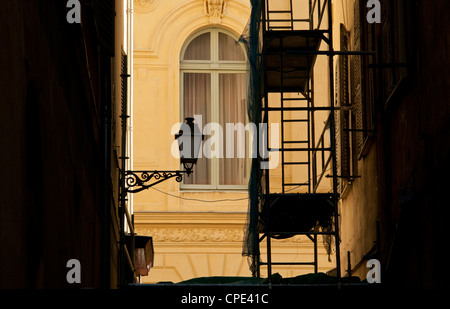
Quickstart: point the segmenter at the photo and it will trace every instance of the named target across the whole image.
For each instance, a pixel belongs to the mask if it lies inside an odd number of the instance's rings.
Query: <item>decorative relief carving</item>
[[[134,0],[134,9],[136,13],[147,13],[155,9],[159,3],[159,0]]]
[[[147,229],[137,229],[137,233],[140,235],[152,236],[154,242],[242,242],[244,235],[242,229],[238,228],[155,228]],[[307,243],[311,241],[306,238],[298,235],[287,239],[277,240],[275,242],[280,242]]]
[[[243,233],[241,229],[230,229],[196,228],[155,228],[153,229],[141,229],[137,232],[142,235],[148,235],[152,236],[154,241],[159,242],[243,242]]]
[[[226,13],[226,9],[228,0],[204,0],[204,14],[209,17],[209,23],[212,24],[220,24],[222,23],[222,19],[225,17]]]

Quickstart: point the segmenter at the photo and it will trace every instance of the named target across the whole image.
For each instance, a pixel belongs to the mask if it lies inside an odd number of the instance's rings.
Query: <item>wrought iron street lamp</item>
[[[139,192],[171,178],[175,178],[176,182],[181,182],[184,174],[190,175],[193,171],[193,167],[197,163],[202,141],[204,138],[198,126],[194,121],[194,118],[188,116],[182,124],[178,134],[175,135],[175,138],[178,142],[178,146],[180,153],[180,163],[184,166],[184,170],[166,171],[125,171],[125,191],[129,193],[134,193]]]
[[[120,177],[119,208],[120,228],[119,226],[120,238],[120,243],[118,255],[118,287],[122,286],[126,284],[129,273],[126,272],[130,270],[136,275],[145,275],[144,264],[147,271],[150,266],[150,262],[149,258],[153,259],[153,244],[145,245],[145,250],[134,250],[140,247],[139,241],[141,236],[137,236],[134,232],[134,216],[129,214],[126,205],[127,197],[129,193],[136,193],[149,188],[168,179],[175,178],[176,182],[181,182],[184,174],[190,175],[193,171],[193,167],[197,163],[202,141],[204,137],[201,133],[199,126],[194,122],[194,118],[188,117],[181,125],[179,132],[175,135],[180,153],[180,162],[183,166],[185,170],[165,171],[128,171],[124,169],[128,158],[126,152],[128,119],[127,110],[127,100],[122,100],[122,113],[120,117],[122,120],[122,148]],[[127,56],[122,53],[122,98],[127,98],[127,88],[126,79],[131,76],[127,72]],[[126,237],[129,237],[129,243],[127,247],[125,243]],[[130,233],[126,236],[126,222]],[[147,259],[147,253],[150,254]]]
[[[194,166],[197,162],[202,141],[204,138],[198,126],[194,121],[195,118],[189,117],[185,119],[186,122],[182,124],[181,128],[178,134],[175,135],[175,139],[177,139],[180,152],[180,161],[183,165],[187,174],[190,175]]]

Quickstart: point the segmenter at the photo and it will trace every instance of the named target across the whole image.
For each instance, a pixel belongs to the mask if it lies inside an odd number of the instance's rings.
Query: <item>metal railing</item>
[[[326,0],[309,0],[307,18],[294,18],[296,9],[294,9],[293,0],[288,0],[289,7],[285,9],[270,9],[270,2],[275,0],[265,0],[265,8],[264,12],[265,16],[265,22],[264,29],[267,31],[296,30],[316,30],[320,29],[325,14],[328,1]]]

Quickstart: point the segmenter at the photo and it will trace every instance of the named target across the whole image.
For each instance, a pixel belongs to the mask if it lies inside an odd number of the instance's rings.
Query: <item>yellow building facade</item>
[[[134,0],[133,17],[132,98],[131,117],[131,164],[133,170],[180,170],[179,159],[173,154],[175,126],[188,116],[201,115],[204,130],[209,123],[220,123],[225,130],[226,123],[246,123],[246,84],[247,68],[245,46],[238,41],[245,28],[250,16],[250,1],[244,0]],[[194,173],[179,183],[174,180],[168,180],[132,196],[131,209],[134,214],[135,232],[139,235],[152,236],[155,255],[153,266],[148,276],[142,278],[142,283],[177,282],[203,276],[252,276],[246,256],[241,256],[248,209],[249,139],[245,139],[245,157],[227,158],[207,158],[207,152],[194,168]],[[313,259],[313,245],[306,237],[298,236],[289,239],[272,241],[272,260],[309,261]],[[285,277],[313,272],[310,266],[291,266],[274,267],[273,271]],[[335,266],[320,245],[319,271],[327,272]],[[203,144],[204,149],[217,150],[218,145],[207,144],[207,137]],[[265,248],[262,242],[261,259],[265,259]],[[275,175],[281,171],[274,169]]]

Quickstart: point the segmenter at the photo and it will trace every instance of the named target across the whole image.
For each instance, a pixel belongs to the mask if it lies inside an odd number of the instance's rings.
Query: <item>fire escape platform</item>
[[[266,86],[268,92],[297,92],[305,93],[307,89],[307,84],[310,78],[312,69],[314,65],[320,45],[322,40],[327,39],[324,35],[327,31],[317,30],[276,30],[276,31],[266,31],[265,44],[266,55],[265,60]],[[283,68],[283,74],[280,73],[281,68]]]
[[[332,234],[330,230],[335,209],[333,202],[333,195],[328,193],[302,194],[303,193],[285,194],[269,194],[266,198],[267,200],[261,205],[259,227],[259,233],[270,234],[270,237],[280,239],[302,234]]]

